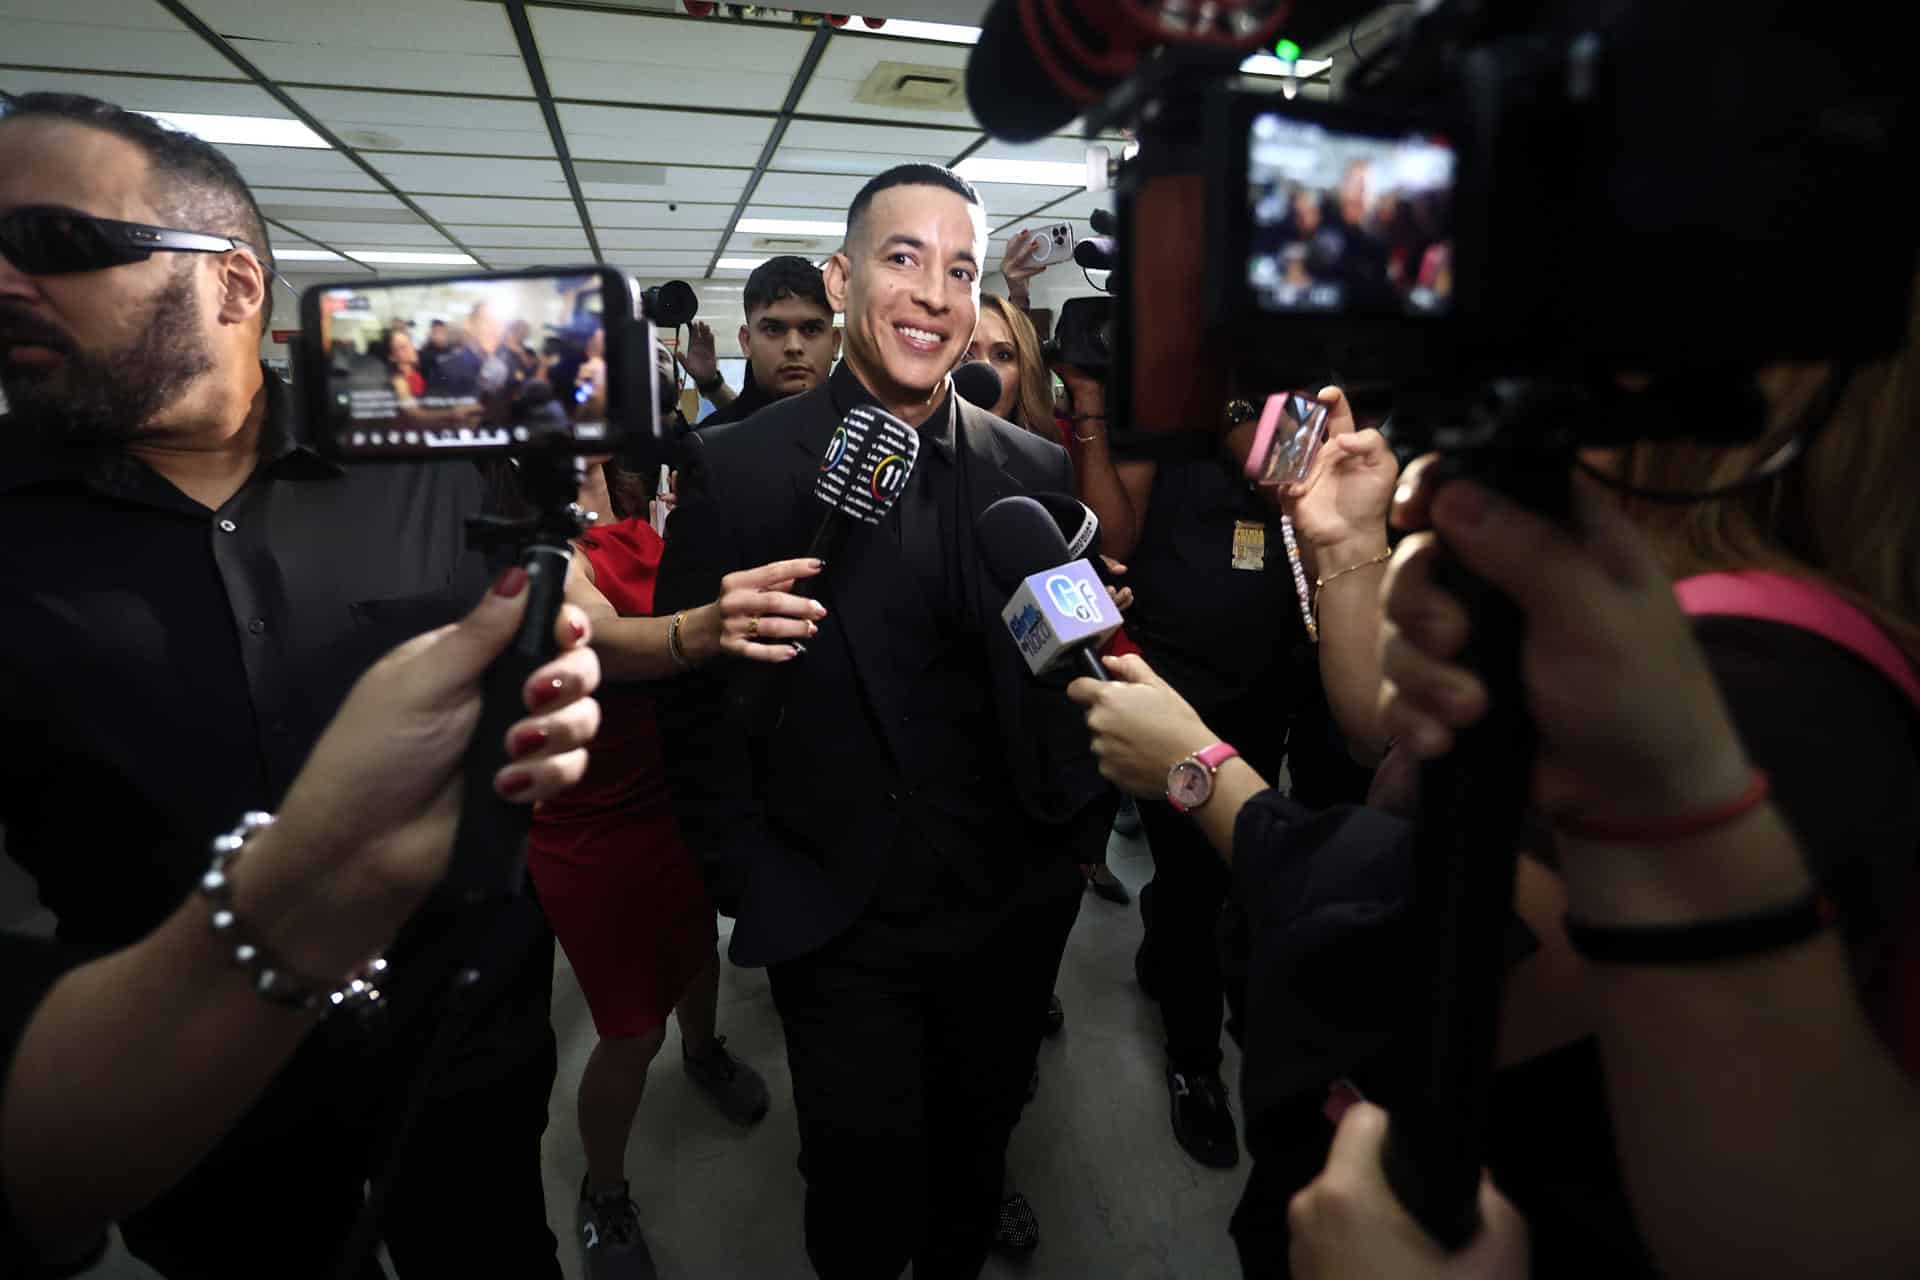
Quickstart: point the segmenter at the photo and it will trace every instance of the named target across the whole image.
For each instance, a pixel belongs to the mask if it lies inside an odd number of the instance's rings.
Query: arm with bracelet
[[[1855,913],[1875,907],[1856,887],[1876,841],[1908,869],[1919,828],[1910,792],[1917,761],[1909,724],[1864,664],[1825,662],[1796,725],[1769,736],[1751,708],[1729,710],[1722,688],[1750,703],[1793,701],[1776,667],[1770,699],[1727,684],[1726,658],[1713,660],[1718,684],[1661,567],[1608,499],[1580,488],[1572,529],[1561,528],[1457,481],[1431,500],[1432,519],[1453,552],[1525,612],[1528,697],[1542,735],[1534,802],[1553,820],[1566,901],[1564,939],[1584,962],[1565,998],[1585,1005],[1597,1031],[1619,1156],[1639,1226],[1661,1267],[1677,1275],[1909,1275],[1920,1252],[1920,1223],[1910,1209],[1920,1182],[1920,1092],[1871,1023],[1845,938],[1856,922],[1830,905],[1849,896]],[[1425,756],[1448,750],[1454,729],[1478,716],[1485,696],[1473,677],[1448,662],[1464,638],[1465,613],[1430,581],[1431,534],[1404,541],[1391,571],[1385,627],[1386,720]],[[1837,783],[1862,782],[1852,803],[1836,803],[1833,784],[1805,791],[1817,755],[1770,781],[1751,761],[1787,737],[1808,737],[1839,761]],[[1847,840],[1854,866],[1831,862],[1834,824],[1869,804],[1876,810]],[[1746,634],[1740,648],[1789,645],[1794,637],[1779,630]],[[1840,702],[1858,708],[1841,737],[1826,743]],[[1785,803],[1799,806],[1791,832],[1780,814]],[[1812,671],[1811,652],[1796,663],[1796,676]]]

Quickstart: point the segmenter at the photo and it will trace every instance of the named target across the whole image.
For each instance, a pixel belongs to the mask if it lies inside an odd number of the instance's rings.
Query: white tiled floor
[[[1013,1178],[1033,1204],[1041,1226],[1040,1250],[1025,1264],[989,1263],[987,1277],[1210,1280],[1239,1274],[1226,1226],[1246,1173],[1207,1170],[1188,1159],[1171,1138],[1162,1072],[1158,1015],[1133,982],[1131,957],[1140,935],[1139,913],[1087,895],[1057,986],[1067,1012],[1065,1032],[1041,1048],[1041,1088],[1012,1140]],[[628,1165],[647,1237],[665,1280],[704,1278],[801,1279],[810,1275],[801,1247],[801,1180],[794,1164],[798,1145],[780,1032],[763,971],[722,967],[720,1026],[731,1048],[766,1074],[773,1097],[771,1113],[755,1130],[739,1131],[716,1115],[678,1070],[677,1030],[671,1030],[636,1126]],[[571,1234],[575,1193],[584,1167],[574,1121],[574,1088],[595,1036],[580,993],[562,957],[556,975],[554,1013],[561,1054],[544,1151],[549,1220],[562,1239],[562,1263],[570,1280],[581,1275]],[[1144,843],[1115,839],[1108,858],[1117,875],[1135,892],[1152,873]],[[150,1277],[147,1270],[118,1256],[100,1274],[120,1280]],[[1237,1087],[1238,1057],[1229,1041],[1224,1077]]]

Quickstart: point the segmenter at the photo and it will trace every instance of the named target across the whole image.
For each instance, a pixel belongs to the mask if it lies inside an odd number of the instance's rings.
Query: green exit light
[[[1286,62],[1295,62],[1300,60],[1302,52],[1301,47],[1296,43],[1288,39],[1280,39],[1273,48],[1276,58]]]

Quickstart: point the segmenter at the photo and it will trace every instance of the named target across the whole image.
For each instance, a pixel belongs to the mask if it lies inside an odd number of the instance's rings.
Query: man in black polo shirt
[[[821,270],[802,257],[787,255],[768,259],[751,273],[742,292],[746,321],[739,331],[740,348],[749,361],[747,379],[739,394],[699,422],[702,428],[738,421],[776,401],[811,390],[825,380],[839,352],[841,337],[828,302]],[[692,348],[681,358],[702,394],[710,397],[723,385],[710,343],[703,349]]]
[[[825,270],[828,297],[846,316],[846,359],[821,387],[762,409],[751,421],[693,434],[655,598],[663,614],[711,599],[722,574],[772,556],[803,554],[822,518],[812,487],[832,432],[855,406],[877,404],[922,433],[918,462],[888,519],[851,532],[818,581],[828,613],[815,640],[761,692],[748,672],[703,671],[682,679],[662,710],[677,809],[723,909],[736,916],[730,955],[741,965],[767,965],[786,1037],[807,1182],[806,1248],[823,1277],[896,1276],[911,1262],[918,1280],[976,1276],[989,1248],[1009,1134],[1034,1060],[1047,995],[1081,892],[1072,822],[1088,813],[1105,826],[1085,731],[1062,689],[1033,681],[998,616],[1003,603],[975,549],[978,512],[1008,493],[1071,488],[1071,468],[1062,449],[956,399],[948,375],[974,337],[986,227],[976,193],[939,166],[905,165],[876,177],[854,198],[845,246]],[[753,708],[744,725],[728,715],[738,701]]]
[[[483,506],[482,477],[468,465],[334,467],[297,440],[283,387],[257,361],[270,306],[270,249],[253,197],[228,161],[208,145],[92,99],[28,94],[0,118],[0,218],[11,219],[0,274],[0,379],[12,412],[0,430],[0,717],[17,748],[0,755],[0,814],[8,852],[32,873],[65,941],[107,947],[133,942],[177,906],[205,867],[209,840],[248,810],[273,810],[353,680],[396,642],[455,618],[486,589],[486,565],[464,547],[463,519]],[[532,903],[520,901],[480,919],[428,907],[396,943],[385,1017],[325,1021],[252,1111],[184,1182],[122,1225],[129,1250],[172,1278],[330,1276],[440,1017],[454,963],[478,960],[484,977],[458,999],[465,1017],[421,1106],[393,1183],[381,1234],[402,1277],[560,1274],[544,1211],[539,1147],[555,1060],[549,1020],[552,940]],[[116,228],[97,219],[200,233],[182,249],[102,254]]]
[[[1203,431],[1163,442],[1156,460],[1110,456],[1101,383],[1077,370],[1062,368],[1078,419],[1072,445],[1082,498],[1099,515],[1108,552],[1127,561],[1134,600],[1125,628],[1153,666],[1264,778],[1277,779],[1283,759],[1289,764],[1296,797],[1313,806],[1362,798],[1365,774],[1344,757],[1330,726],[1283,539],[1279,514],[1245,482],[1236,453],[1246,446]],[[1161,1006],[1167,1047],[1166,1075],[1172,1125],[1177,1141],[1201,1164],[1230,1169],[1239,1159],[1239,1138],[1220,1068],[1224,995],[1219,932],[1230,881],[1227,869],[1194,825],[1164,801],[1141,801],[1139,808],[1156,871],[1140,898],[1145,937],[1135,962],[1140,985]]]

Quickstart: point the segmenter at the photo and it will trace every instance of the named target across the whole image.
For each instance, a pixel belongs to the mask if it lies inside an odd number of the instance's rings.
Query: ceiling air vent
[[[826,240],[820,238],[783,236],[762,236],[754,238],[751,242],[751,247],[756,250],[762,250],[777,254],[805,254],[811,251],[818,251],[829,247]]]
[[[910,64],[888,61],[877,64],[853,95],[855,102],[872,106],[921,110],[964,112],[966,108],[964,85],[964,70],[946,67]]]

